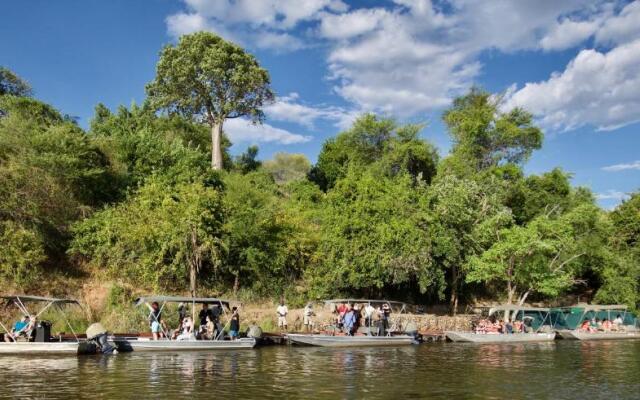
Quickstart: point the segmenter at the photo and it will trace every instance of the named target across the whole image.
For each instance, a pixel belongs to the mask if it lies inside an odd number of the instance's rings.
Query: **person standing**
[[[158,301],[151,304],[151,310],[149,316],[149,322],[151,329],[153,340],[157,340],[163,336],[163,324],[161,312]]]
[[[371,304],[370,302],[364,307],[364,311],[365,325],[368,327],[372,326],[372,321],[374,314],[376,310],[375,309]]]
[[[354,332],[356,328],[356,314],[354,309],[352,305],[348,311],[345,314],[343,318],[343,328],[345,333],[350,336],[353,336]]]
[[[281,331],[286,331],[288,327],[286,318],[288,313],[288,309],[286,305],[285,304],[284,299],[281,299],[280,304],[277,308],[276,312],[278,317],[278,327],[279,327]]]
[[[309,332],[313,330],[313,317],[315,314],[313,310],[313,306],[312,303],[308,303],[305,307],[303,313],[303,324],[305,328],[305,331]]]
[[[230,335],[231,340],[235,340],[239,337],[240,323],[240,319],[238,309],[235,305],[232,309],[232,314],[230,324],[229,337]]]

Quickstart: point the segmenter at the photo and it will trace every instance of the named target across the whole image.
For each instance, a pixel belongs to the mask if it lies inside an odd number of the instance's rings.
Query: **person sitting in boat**
[[[337,308],[337,314],[338,312],[337,320],[337,324],[338,328],[342,329],[343,327],[345,314],[349,311],[349,308],[346,303],[342,302]]]
[[[31,332],[35,326],[36,319],[32,316],[24,315],[20,320],[16,321],[11,331],[4,335],[5,342],[15,342],[21,337],[29,338]]]
[[[205,325],[201,326],[202,331],[201,336],[202,339],[208,340],[212,340],[216,338],[216,327],[211,317],[207,315],[205,321]]]
[[[586,318],[585,318],[582,324],[581,325],[580,330],[582,331],[591,333],[595,331],[590,320]]]
[[[200,323],[201,330],[205,331],[204,330],[207,324],[207,316],[213,322],[214,322],[214,318],[212,310],[209,308],[207,303],[203,303],[202,308],[198,315]]]
[[[514,320],[512,324],[513,326],[513,333],[521,333],[522,331],[522,323],[521,321],[516,319],[517,320]]]
[[[623,325],[623,319],[621,315],[619,314],[618,313],[616,317],[613,321],[613,325],[612,328],[613,330],[617,330],[619,327]]]
[[[344,314],[343,321],[343,329],[346,334],[350,336],[353,336],[355,329],[357,329],[356,324],[356,317],[354,309],[352,305],[349,310]]]
[[[158,302],[153,302],[151,305],[151,310],[149,316],[149,322],[153,339],[153,340],[157,340],[162,337],[164,337],[164,333],[166,330],[166,326],[163,322],[160,308]]]
[[[234,306],[232,309],[232,314],[230,323],[229,328],[229,335],[231,339],[231,340],[235,340],[239,337],[240,323],[240,318],[239,314],[238,307]]]
[[[191,318],[192,317],[186,316],[183,321],[182,328],[182,332],[177,336],[177,340],[193,340],[195,339],[194,330],[194,324]]]
[[[503,333],[512,334],[514,333],[514,328],[510,318],[504,324],[503,329]]]
[[[611,331],[613,323],[607,319],[609,318],[604,318],[601,324],[601,327],[602,331],[607,332]]]

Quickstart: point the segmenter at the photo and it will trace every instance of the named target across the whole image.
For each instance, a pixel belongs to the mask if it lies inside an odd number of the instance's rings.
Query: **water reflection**
[[[124,398],[161,398],[196,397],[200,399],[226,397],[274,399],[289,398],[339,399],[344,398],[536,398],[596,399],[601,398],[636,399],[640,386],[640,341],[614,342],[560,342],[554,343],[493,345],[438,344],[374,349],[336,349],[293,347],[274,347],[248,351],[196,353],[136,353],[90,357],[51,357],[37,358],[0,356],[0,398],[20,397],[63,398],[87,397],[117,399]]]

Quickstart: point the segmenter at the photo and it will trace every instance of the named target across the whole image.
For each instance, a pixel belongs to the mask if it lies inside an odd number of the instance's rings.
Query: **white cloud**
[[[614,48],[608,52],[601,52],[592,49],[580,51],[576,58],[571,61],[563,72],[553,74],[548,80],[536,83],[528,83],[522,88],[514,92],[506,101],[505,108],[521,106],[539,116],[542,124],[554,130],[568,130],[589,124],[597,126],[601,130],[611,130],[640,120],[640,39]]]
[[[274,142],[287,145],[290,144],[303,143],[312,140],[311,136],[306,136],[290,132],[284,129],[274,127],[268,124],[253,124],[248,120],[237,118],[239,119],[230,119],[225,122],[224,126],[224,130],[233,143],[252,142]]]
[[[594,34],[598,28],[600,22],[596,21],[575,21],[568,19],[566,19],[554,27],[540,42],[541,47],[545,50],[563,50],[577,45]]]
[[[612,200],[621,201],[626,199],[630,197],[629,194],[615,190],[608,190],[605,192],[596,194],[596,199],[601,200]]]
[[[514,88],[507,98],[507,106],[522,105],[537,115],[546,127],[559,130],[572,129],[588,123],[606,131],[640,120],[640,21],[640,2],[572,0],[513,1],[509,0],[478,1],[466,0],[390,0],[384,4],[375,6],[368,2],[354,2],[352,10],[341,0],[185,0],[187,11],[167,18],[168,32],[175,36],[199,29],[212,30],[247,47],[271,49],[278,52],[291,51],[321,44],[327,49],[328,78],[335,93],[352,103],[355,110],[382,112],[400,116],[412,116],[448,106],[452,98],[463,93],[474,84],[482,71],[480,56],[491,50],[509,53],[525,50],[558,51],[588,43],[589,38],[600,47],[582,50],[563,70],[553,74],[546,80]],[[332,115],[348,115],[341,121],[348,121],[352,112],[305,105],[299,102],[283,101],[272,105],[268,112],[272,118],[312,127],[314,120],[338,118]]]
[[[616,164],[609,166],[603,167],[602,170],[610,172],[615,172],[627,170],[640,170],[640,160],[637,160],[630,163],[626,163]]]
[[[342,129],[349,127],[359,113],[334,106],[311,106],[303,104],[299,101],[299,97],[297,93],[290,93],[288,96],[280,97],[272,104],[264,108],[264,110],[268,118],[273,120],[291,122],[309,128],[314,128],[315,124],[318,120],[325,120]]]

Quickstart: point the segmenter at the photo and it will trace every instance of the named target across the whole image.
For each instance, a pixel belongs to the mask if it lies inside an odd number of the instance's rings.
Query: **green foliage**
[[[147,86],[148,96],[154,108],[160,108],[190,116],[204,116],[220,122],[227,118],[246,116],[258,121],[264,117],[260,107],[274,97],[269,86],[270,80],[268,72],[260,67],[255,57],[245,51],[240,47],[210,32],[197,32],[181,37],[177,46],[169,45],[162,50],[156,69],[156,79]]]
[[[474,172],[508,163],[521,163],[527,160],[533,150],[541,148],[543,137],[542,131],[532,123],[532,115],[524,110],[517,108],[505,113],[499,111],[500,99],[493,96],[487,92],[474,88],[466,95],[455,99],[452,107],[443,114],[443,119],[448,128],[454,144],[452,152],[452,157],[443,164],[444,170],[450,170],[458,174],[468,175]]]
[[[74,226],[75,237],[70,249],[71,254],[84,256],[105,267],[112,276],[143,284],[151,283],[158,288],[182,289],[189,278],[190,267],[195,264],[201,275],[212,272],[220,266],[221,254],[224,250],[219,238],[223,220],[221,196],[217,191],[198,182],[190,183],[181,183],[171,186],[159,178],[153,177],[122,203],[99,212]]]
[[[297,280],[312,256],[315,249],[315,242],[310,232],[310,228],[303,216],[288,211],[283,205],[283,200],[270,174],[260,171],[244,175],[236,173],[229,174],[225,179],[225,187],[224,202],[227,219],[225,226],[224,242],[228,250],[223,269],[236,292],[242,286],[248,286],[258,293],[272,296],[280,294]]]
[[[181,37],[177,46],[168,45],[162,51],[156,69],[156,79],[147,85],[147,92],[151,106],[155,109],[163,109],[192,118],[197,117],[211,126],[212,133],[211,164],[214,169],[223,169],[221,143],[222,125],[227,118],[246,117],[256,123],[263,122],[264,116],[261,108],[265,104],[272,101],[274,97],[270,87],[270,78],[267,70],[261,68],[254,56],[246,52],[240,47],[212,33],[202,31]]]
[[[558,217],[547,215],[538,217],[525,226],[514,226],[500,230],[496,241],[482,254],[471,257],[466,267],[468,271],[466,280],[470,282],[494,282],[503,283],[506,287],[508,303],[517,300],[522,304],[531,293],[539,293],[548,296],[555,297],[574,284],[580,267],[580,258],[586,255],[583,237],[589,237],[594,228],[599,222],[599,211],[597,207],[586,204]],[[594,244],[590,242],[585,246]]]
[[[0,66],[0,96],[5,95],[9,95],[26,97],[32,95],[32,90],[29,84],[10,70],[5,67]],[[2,110],[1,106],[0,110]]]
[[[23,288],[28,287],[35,283],[41,275],[41,267],[46,258],[42,241],[37,233],[20,226],[14,222],[10,221],[0,221],[0,264],[0,277],[12,281],[17,285]]]
[[[305,179],[311,168],[311,164],[304,154],[293,154],[281,152],[277,152],[272,160],[265,161],[263,165],[265,170],[270,173],[277,184],[285,184],[289,182]]]
[[[32,99],[3,96],[2,101],[8,100],[7,115],[0,120],[0,219],[14,221],[25,228],[38,232],[48,252],[63,253],[69,237],[68,227],[73,221],[111,198],[110,185],[111,175],[107,158],[76,125],[64,121],[57,111]]]
[[[372,114],[365,114],[356,120],[352,128],[325,142],[318,158],[318,162],[311,172],[311,178],[324,190],[332,188],[338,180],[345,176],[351,165],[356,165],[362,168],[371,165],[377,165],[385,175],[391,177],[408,173],[414,178],[429,183],[435,174],[438,158],[434,146],[418,137],[420,131],[423,127],[419,125],[411,125],[399,126],[394,120],[385,118],[381,119]]]
[[[257,158],[259,150],[257,145],[252,145],[247,148],[247,150],[235,159],[235,168],[244,174],[257,170],[262,164]]]
[[[423,185],[414,186],[411,177],[407,174],[397,175],[394,179],[378,175],[371,170],[361,170],[353,166],[327,195],[322,222],[322,239],[319,250],[319,267],[309,271],[319,295],[344,293],[354,291],[365,293],[387,287],[416,283],[421,292],[438,287],[443,277],[431,260],[431,245],[428,233],[426,204],[423,200]]]

